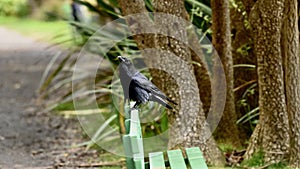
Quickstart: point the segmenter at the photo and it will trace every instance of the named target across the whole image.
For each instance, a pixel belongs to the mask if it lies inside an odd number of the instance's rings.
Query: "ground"
[[[80,132],[80,126],[76,119],[67,119],[53,114],[44,110],[42,106],[37,101],[37,91],[41,77],[50,59],[60,49],[56,48],[48,48],[46,44],[32,40],[6,28],[0,27],[0,97],[0,169],[5,169],[18,168],[22,169],[31,168],[41,169],[62,168],[94,168],[91,166],[100,166],[106,163],[101,163],[101,158],[95,150],[90,150],[86,151],[84,147],[79,147],[73,146],[84,141]]]

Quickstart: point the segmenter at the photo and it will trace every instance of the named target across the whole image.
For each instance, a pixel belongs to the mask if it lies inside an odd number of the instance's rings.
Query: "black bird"
[[[169,105],[166,101],[166,100],[176,105],[178,104],[176,103],[169,98],[156,86],[151,82],[142,74],[138,71],[136,69],[129,59],[126,58],[121,56],[117,56],[120,62],[119,69],[120,75],[120,79],[124,94],[124,102],[132,100],[136,102],[133,108],[137,109],[139,105],[145,103],[149,101],[152,101],[157,102],[162,105],[169,109],[173,109],[173,107]]]

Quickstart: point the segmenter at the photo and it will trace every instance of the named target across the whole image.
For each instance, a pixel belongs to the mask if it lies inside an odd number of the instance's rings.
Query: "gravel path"
[[[45,44],[36,42],[13,31],[0,27],[0,104],[0,169],[5,169],[18,168],[22,169],[31,168],[41,169],[50,168],[60,168],[59,166],[70,166],[61,168],[75,168],[75,163],[79,161],[77,157],[81,155],[89,158],[96,153],[93,151],[88,152],[75,148],[71,149],[69,146],[73,143],[80,142],[81,137],[78,131],[78,125],[76,121],[71,119],[66,119],[52,115],[41,111],[35,103],[36,93],[42,74],[47,64],[55,52],[54,49],[49,50]],[[85,155],[79,154],[83,151]],[[80,160],[85,160],[83,156]]]

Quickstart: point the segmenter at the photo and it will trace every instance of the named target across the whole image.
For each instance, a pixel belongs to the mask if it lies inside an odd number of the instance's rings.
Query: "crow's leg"
[[[138,108],[141,103],[140,101],[136,101],[136,102],[132,109],[138,109]]]

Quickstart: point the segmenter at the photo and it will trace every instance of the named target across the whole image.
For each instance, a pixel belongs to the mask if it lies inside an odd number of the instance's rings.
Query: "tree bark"
[[[289,147],[289,133],[288,121],[284,82],[284,76],[281,49],[281,30],[283,19],[284,0],[270,0],[266,1],[260,0],[255,3],[250,14],[250,22],[252,26],[255,53],[257,57],[257,61],[259,92],[260,120],[259,119],[260,131],[255,132],[258,134],[252,136],[249,146],[253,149],[248,149],[247,154],[251,152],[255,152],[261,148],[264,153],[264,158],[265,162],[275,163],[284,159],[287,155]]]
[[[286,101],[288,114],[289,118],[290,132],[290,144],[289,161],[290,165],[294,168],[300,168],[300,106],[300,78],[299,74],[300,72],[299,68],[300,63],[299,58],[299,41],[298,18],[298,4],[297,0],[290,0],[285,2],[284,15],[284,20],[282,30],[282,52],[284,64],[285,77],[285,81]]]
[[[232,144],[237,147],[240,146],[239,132],[236,124],[237,118],[235,107],[235,102],[233,88],[234,88],[233,69],[233,64],[231,48],[231,36],[230,23],[229,4],[228,0],[219,1],[221,0],[211,0],[212,14],[212,18],[213,22],[212,27],[213,36],[212,37],[212,42],[221,60],[225,72],[226,80],[226,100],[225,107],[222,118],[220,122],[216,132],[217,140],[224,143],[228,144]],[[216,91],[219,92],[224,92],[222,91]],[[218,106],[217,104],[213,106]]]
[[[209,134],[209,130],[205,125],[205,115],[202,108],[202,104],[199,95],[199,91],[196,83],[191,83],[196,81],[194,74],[190,49],[186,45],[188,42],[187,34],[184,27],[175,18],[174,21],[170,22],[169,18],[156,18],[155,14],[153,20],[148,17],[147,21],[144,20],[134,21],[132,19],[126,20],[134,34],[138,33],[141,27],[152,27],[151,22],[155,22],[155,29],[160,30],[163,32],[169,32],[169,36],[164,35],[142,34],[134,36],[140,50],[151,48],[157,51],[164,51],[162,52],[156,52],[151,49],[151,52],[143,51],[143,55],[146,63],[150,68],[156,65],[164,65],[158,70],[152,70],[151,74],[153,78],[153,82],[169,96],[175,99],[179,106],[176,106],[176,112],[169,112],[169,121],[170,125],[169,132],[170,137],[169,144],[170,148],[186,147],[199,146],[202,150],[206,159],[209,164],[218,165],[224,165],[224,160],[221,153],[212,137],[205,142],[202,138],[203,134]],[[174,15],[183,18],[187,19],[188,17],[184,7],[183,1],[170,1],[154,0],[153,5],[156,12],[161,12]],[[120,0],[120,5],[124,15],[141,12],[146,12],[143,0],[125,1]],[[176,74],[177,81],[175,82],[171,76],[164,72],[165,68],[167,68]],[[201,129],[206,127],[205,133]],[[182,60],[186,65],[180,64]],[[170,55],[174,59],[170,60]],[[179,87],[176,82],[181,84]],[[186,75],[193,75],[191,76],[184,76]]]
[[[202,102],[199,98],[195,98],[195,93],[199,93],[198,86],[194,86],[197,90],[192,91],[191,95],[184,94],[185,98],[182,97],[181,108],[185,108],[182,112],[176,113],[172,116],[168,116],[173,127],[170,131],[170,138],[179,138],[185,135],[184,139],[180,143],[175,140],[175,142],[170,141],[169,145],[170,148],[181,147],[186,147],[199,146],[204,153],[208,162],[212,164],[220,165],[224,162],[215,142],[212,137],[205,142],[201,138],[205,135],[210,134],[209,129],[205,125],[205,114],[203,110]],[[157,45],[164,50],[168,50],[176,54],[180,58],[190,63],[193,58],[193,53],[189,50],[187,46],[176,40],[171,37],[165,37],[158,35],[158,40]],[[184,1],[175,1],[154,0],[153,3],[156,12],[161,12],[171,14],[188,20],[188,16],[186,11],[184,7]],[[182,32],[185,28],[180,26],[174,30],[174,25],[169,25],[168,30],[173,31],[177,31],[177,37],[182,37],[184,39],[186,44],[188,41],[187,34]],[[195,68],[191,63],[189,66],[191,73],[195,72]],[[179,70],[183,68],[178,67],[177,69],[173,63],[169,63],[171,67],[175,67],[174,70]],[[189,118],[185,120],[181,113],[188,114]],[[160,20],[161,24],[169,22],[164,19]],[[204,133],[201,133],[201,129],[206,127]],[[184,125],[177,122],[185,121]],[[166,91],[172,89],[168,87],[165,89]],[[183,89],[183,91],[189,91],[188,87],[187,89]],[[175,45],[170,45],[169,42],[173,43]],[[161,77],[156,79],[166,79]],[[156,84],[162,84],[161,81]],[[188,82],[185,86],[189,86]],[[198,73],[203,71],[199,70]],[[191,80],[190,78],[186,83]],[[201,104],[198,106],[194,105]]]

